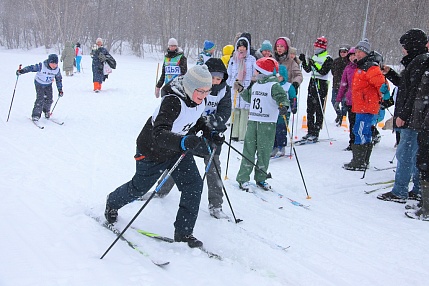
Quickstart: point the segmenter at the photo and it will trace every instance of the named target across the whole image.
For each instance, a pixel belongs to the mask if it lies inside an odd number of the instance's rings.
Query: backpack
[[[107,64],[111,67],[109,68],[116,69],[116,60],[109,54],[107,54],[106,56],[106,60]]]

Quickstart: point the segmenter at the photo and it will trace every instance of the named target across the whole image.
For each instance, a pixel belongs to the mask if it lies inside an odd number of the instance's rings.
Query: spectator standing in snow
[[[40,119],[42,111],[44,113],[46,118],[50,118],[50,109],[53,102],[53,93],[52,84],[54,80],[55,80],[58,91],[58,95],[59,97],[63,96],[62,83],[62,78],[60,69],[58,66],[58,56],[55,54],[50,54],[47,60],[34,65],[27,66],[23,68],[16,71],[17,76],[30,72],[36,72],[35,80],[34,81],[36,92],[36,99],[32,113],[32,120],[37,121]]]
[[[273,49],[272,45],[269,40],[264,40],[260,48],[255,53],[255,58],[258,59],[264,57],[273,57]]]
[[[158,98],[160,95],[160,91],[161,87],[169,82],[178,76],[186,74],[187,70],[187,59],[184,55],[183,50],[178,45],[178,41],[174,38],[170,38],[168,41],[168,46],[167,51],[164,57],[164,60],[162,68],[162,72],[160,77],[156,85],[155,92],[155,96]]]
[[[376,121],[380,108],[380,103],[381,99],[386,97],[390,98],[390,94],[384,77],[378,64],[373,57],[369,57],[371,46],[366,38],[357,44],[355,48],[355,53],[357,61],[357,68],[354,74],[352,84],[352,112],[356,113],[356,119],[353,131],[355,135],[355,141],[352,147],[353,157],[351,162],[344,164],[343,169],[355,171],[362,171],[366,169],[369,163],[369,159],[373,148],[371,127]]]
[[[143,196],[155,184],[157,180],[166,169],[171,169],[186,150],[194,150],[205,143],[203,138],[187,133],[192,127],[195,131],[202,130],[206,138],[210,138],[217,142],[218,138],[206,124],[205,120],[201,116],[205,109],[206,104],[205,99],[210,92],[212,83],[212,77],[206,66],[193,66],[184,76],[176,77],[171,83],[171,93],[163,97],[160,105],[148,120],[137,138],[136,155],[136,173],[130,181],[124,184],[108,195],[106,203],[105,216],[109,223],[116,223],[118,215],[118,210],[124,206]],[[181,193],[179,207],[174,225],[175,229],[174,238],[175,242],[187,242],[190,247],[200,247],[204,244],[193,236],[193,231],[198,214],[203,184],[199,171],[191,154],[186,154],[171,174]]]
[[[298,59],[297,54],[297,49],[294,47],[289,47],[289,58],[295,61],[298,65],[299,67],[301,63],[302,62]]]
[[[223,133],[227,129],[226,124],[231,114],[231,94],[230,87],[226,85],[227,74],[226,69],[221,59],[215,58],[211,58],[207,60],[206,64],[212,76],[212,87],[211,92],[207,97],[207,102],[203,116],[208,126],[212,126],[214,131]],[[208,196],[209,206],[209,211],[211,216],[218,219],[229,218],[222,210],[223,196],[221,179],[218,174],[214,165],[218,166],[219,175],[221,171],[219,158],[222,146],[218,145],[210,167],[207,173]],[[157,192],[158,197],[164,197],[170,192],[174,185],[174,180],[171,178],[164,183],[161,189]],[[209,162],[210,156],[207,152],[207,148],[206,144],[202,144],[194,153],[196,156],[203,157],[206,167]],[[209,146],[213,146],[214,142],[209,141]],[[168,84],[165,88],[171,88]]]
[[[222,51],[222,55],[221,59],[224,64],[226,68],[228,68],[228,64],[232,56],[232,54],[234,50],[234,46],[232,45],[227,45],[223,47]]]
[[[106,77],[104,74],[103,69],[103,64],[107,55],[109,54],[106,48],[105,49],[103,45],[103,41],[101,38],[97,38],[96,41],[96,49],[93,49],[91,53],[92,61],[93,83],[94,87],[94,91],[97,93],[101,90],[102,86],[102,83],[105,81]]]
[[[82,55],[83,55],[81,46],[79,42],[77,44],[76,42],[75,52],[75,56],[77,72],[80,73],[81,69],[81,65]]]
[[[347,55],[349,62],[345,68],[342,75],[339,88],[338,93],[335,100],[334,109],[337,110],[340,108],[340,103],[344,103],[345,108],[349,123],[349,145],[343,150],[348,151],[352,151],[352,145],[355,140],[355,136],[353,132],[353,128],[355,123],[356,114],[352,110],[352,85],[353,77],[357,67],[357,65],[355,62],[356,58],[355,53],[355,48],[353,47],[349,49],[349,50]]]
[[[302,68],[308,73],[312,72],[308,87],[307,108],[307,112],[308,134],[302,137],[303,140],[318,141],[319,133],[322,127],[324,116],[324,110],[325,102],[328,92],[329,81],[328,80],[329,73],[332,67],[333,61],[327,50],[327,40],[324,36],[317,38],[314,44],[314,54],[307,62],[304,54],[300,54],[299,58],[302,62]]]
[[[348,54],[350,47],[349,45],[341,45],[339,49],[339,56],[333,60],[331,72],[333,76],[332,95],[331,101],[337,115],[335,122],[338,124],[336,125],[341,127],[342,117],[346,115],[346,110],[344,101],[342,104],[341,109],[339,108],[338,104],[336,105],[336,101],[338,92],[340,87],[341,79],[345,68],[349,62]],[[334,107],[337,106],[337,109]]]
[[[291,56],[290,50],[291,46],[291,40],[287,37],[279,37],[276,41],[274,47],[275,48],[274,57],[280,65],[285,65],[288,71],[288,80],[294,87],[297,92],[298,89],[303,80],[303,76],[300,68],[298,63]]]
[[[419,168],[416,164],[416,160],[419,147],[418,141],[419,131],[423,123],[418,126],[414,125],[415,121],[412,122],[413,116],[413,107],[416,101],[416,96],[422,76],[426,69],[426,61],[428,57],[426,45],[427,37],[425,32],[419,29],[411,29],[404,34],[400,39],[404,56],[401,61],[405,68],[400,75],[388,66],[384,66],[383,71],[385,75],[394,85],[398,86],[398,92],[395,104],[394,119],[395,130],[400,131],[400,140],[396,150],[397,166],[394,185],[392,191],[377,196],[378,199],[403,203],[409,198],[416,199],[420,194]],[[411,176],[413,180],[413,188],[411,192],[408,191]]]
[[[233,96],[232,97],[233,116],[232,129],[232,140],[239,141],[243,141],[245,136],[247,125],[250,104],[242,99],[240,93],[251,84],[251,81],[255,71],[255,65],[256,59],[251,55],[249,50],[250,44],[246,37],[240,37],[236,43],[236,48],[230,61],[227,69],[228,77],[227,83],[232,89]]]
[[[242,93],[243,99],[247,102],[251,102],[247,130],[244,142],[243,151],[243,156],[253,162],[256,154],[257,158],[256,166],[260,168],[255,170],[254,177],[257,186],[265,190],[270,190],[271,186],[266,181],[266,176],[269,164],[271,153],[276,131],[276,124],[280,110],[280,115],[286,115],[289,105],[289,101],[284,90],[280,85],[277,78],[274,74],[274,70],[279,70],[279,65],[275,59],[269,57],[265,57],[256,61],[257,81],[250,87],[245,89]],[[245,159],[242,159],[239,171],[235,179],[239,184],[241,190],[249,191],[250,185],[250,178],[254,165],[250,163]]]
[[[205,64],[206,61],[212,57],[216,49],[216,45],[212,42],[208,40],[205,40],[204,43],[203,51],[199,54],[198,59],[196,63],[196,65],[201,65]]]
[[[283,116],[279,114],[277,121],[275,138],[272,152],[270,157],[280,157],[285,155],[285,148],[287,144],[287,127],[289,123],[290,111],[294,114],[296,114],[297,110],[297,100],[296,93],[295,89],[291,83],[287,82],[288,78],[288,72],[286,66],[280,64],[279,69],[277,76],[280,84],[286,93],[290,102],[291,107],[288,111],[286,117],[286,123]]]
[[[66,42],[65,47],[62,52],[61,58],[60,59],[62,63],[63,61],[63,69],[65,72],[66,76],[73,76],[73,71],[75,56],[75,51],[71,42]]]

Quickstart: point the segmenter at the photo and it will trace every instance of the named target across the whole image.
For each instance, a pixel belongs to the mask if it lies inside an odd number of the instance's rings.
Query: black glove
[[[63,96],[63,92],[62,89],[59,89],[58,92],[58,96],[61,97]]]
[[[292,105],[291,110],[292,113],[295,114],[297,113],[297,102],[295,97],[293,100],[293,101]]]
[[[240,94],[244,89],[244,87],[237,79],[234,83],[233,89],[238,91]]]
[[[281,105],[278,109],[279,109],[279,115],[284,116],[286,116],[288,111],[288,107],[286,106]]]
[[[105,62],[106,60],[106,55],[102,53],[99,53],[98,58],[100,61],[101,62]]]
[[[211,134],[211,140],[217,145],[222,145],[225,140],[224,134],[221,132],[216,131],[212,131]]]
[[[334,107],[335,111],[339,111],[340,109],[340,102],[335,102]]]
[[[181,146],[182,150],[186,151],[187,150],[192,150],[196,149],[199,145],[203,143],[204,139],[203,137],[198,137],[195,135],[186,135],[188,136],[184,136],[181,141]]]
[[[299,83],[297,82],[292,82],[293,87],[294,86],[296,93],[298,93]]]
[[[299,60],[302,60],[300,61],[305,62],[306,57],[305,56],[305,55],[301,53],[299,56]]]
[[[308,65],[311,66],[315,67],[316,69],[315,63],[313,59],[309,59],[308,61]]]
[[[19,76],[19,75],[23,74],[22,70],[20,69],[19,68],[16,72],[16,75]]]

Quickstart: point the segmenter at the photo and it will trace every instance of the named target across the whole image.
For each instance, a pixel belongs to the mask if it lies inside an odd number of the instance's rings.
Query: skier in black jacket
[[[186,134],[193,126],[195,130],[202,130],[205,137],[215,141],[219,140],[223,141],[223,137],[219,138],[212,131],[201,116],[206,106],[205,97],[210,93],[212,78],[206,65],[192,67],[184,76],[180,76],[173,80],[170,93],[162,98],[161,104],[147,121],[137,139],[137,149],[135,157],[136,163],[136,173],[130,181],[124,184],[108,195],[106,204],[105,217],[109,223],[117,222],[118,209],[144,195],[153,186],[164,171],[171,168],[178,160],[183,152],[196,149],[200,145],[205,145],[204,138]],[[198,213],[203,185],[199,172],[192,155],[186,155],[171,174],[181,192],[181,197],[179,207],[174,225],[175,229],[174,240],[178,242],[187,242],[190,247],[201,247],[203,243],[193,236],[193,231]]]

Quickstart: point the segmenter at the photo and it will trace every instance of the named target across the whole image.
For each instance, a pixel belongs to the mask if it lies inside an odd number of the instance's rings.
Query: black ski
[[[174,239],[154,233],[143,230],[134,227],[130,227],[135,230],[139,233],[145,236],[165,242],[170,243],[174,243]],[[213,258],[221,261],[224,259],[219,255],[209,251],[203,247],[201,247],[197,249],[199,249],[205,253],[206,253],[209,258]]]
[[[142,255],[150,259],[152,263],[160,267],[168,265],[170,263],[169,261],[165,261],[155,260],[151,258],[150,254],[145,251],[141,250],[136,244],[130,241],[123,236],[121,236],[121,240],[125,241],[131,248],[135,250]],[[114,227],[114,225],[109,223],[105,220],[99,217],[92,214],[86,213],[86,214],[97,222],[105,228],[111,231],[112,232],[117,236],[119,236],[121,232],[120,230]]]

